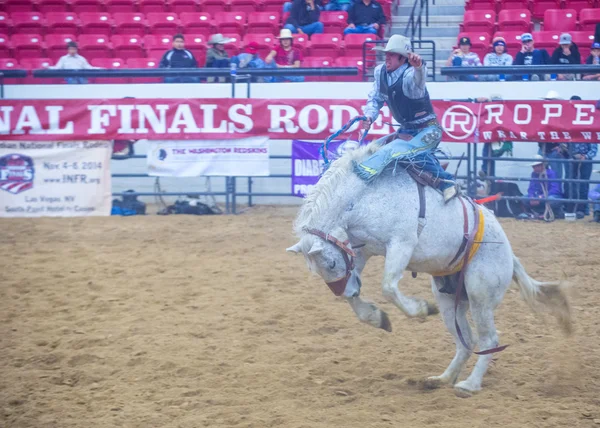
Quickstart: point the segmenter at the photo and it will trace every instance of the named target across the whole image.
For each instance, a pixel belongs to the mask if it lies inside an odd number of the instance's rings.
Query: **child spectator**
[[[591,47],[591,51],[590,54],[586,60],[586,65],[600,65],[600,42],[594,42]],[[583,80],[600,80],[600,72],[595,74],[586,74],[583,76]]]
[[[55,66],[50,66],[49,69],[69,69],[73,70],[90,69],[99,69],[102,67],[97,67],[91,66],[85,58],[78,54],[78,45],[73,41],[67,42],[67,54],[61,57]],[[69,84],[84,84],[88,83],[87,78],[81,77],[69,77],[64,80]]]
[[[533,37],[530,33],[524,33],[521,37],[522,49],[516,56],[514,63],[516,65],[545,65],[550,64],[550,58],[548,52],[544,49],[535,49]],[[544,75],[525,75],[520,77],[524,80],[543,80],[545,79]]]
[[[283,28],[280,32],[280,36],[276,38],[280,41],[279,46],[272,50],[265,60],[267,68],[299,68],[303,58],[300,49],[293,46],[293,39],[292,32],[288,29]],[[286,81],[293,82],[304,82],[304,76],[274,76],[268,81],[273,82],[282,82]]]
[[[459,42],[459,48],[452,52],[451,56],[448,59],[446,65],[449,66],[469,66],[467,67],[483,66],[479,57],[476,53],[470,51],[471,45],[470,37],[462,37]],[[459,81],[474,81],[478,80],[476,75],[462,75],[457,77]]]
[[[511,66],[513,62],[513,57],[506,52],[506,43],[504,38],[500,37],[496,37],[493,41],[493,48],[494,52],[486,54],[484,58],[483,65],[486,66]],[[481,77],[485,77],[485,80],[499,80],[499,75],[487,75]]]
[[[178,34],[173,37],[173,48],[164,54],[159,64],[159,68],[197,68],[198,64],[192,53],[188,50],[185,49],[183,35]],[[195,83],[199,81],[198,77],[182,76],[169,76],[164,78],[164,83]]]
[[[551,58],[551,63],[558,65],[581,64],[580,54],[577,46],[572,43],[572,36],[567,33],[560,34],[559,45],[554,51]],[[575,74],[558,74],[558,80],[575,80]]]

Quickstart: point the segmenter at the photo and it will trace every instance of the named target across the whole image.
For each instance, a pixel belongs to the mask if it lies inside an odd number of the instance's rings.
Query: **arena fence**
[[[595,74],[600,73],[600,65],[539,65],[535,66],[515,65],[510,66],[494,66],[472,67],[442,67],[440,71],[442,75],[457,77],[469,75],[502,75],[506,76],[506,80],[514,80],[514,77],[518,77],[518,80],[526,80],[521,78],[522,75],[548,75],[552,80],[556,80],[556,74]]]

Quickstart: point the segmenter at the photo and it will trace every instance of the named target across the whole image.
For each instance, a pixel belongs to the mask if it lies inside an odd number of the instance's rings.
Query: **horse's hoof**
[[[470,398],[478,391],[468,388],[464,381],[460,382],[454,386],[455,395],[458,397],[463,398]]]
[[[439,377],[435,376],[433,377],[429,377],[421,381],[421,385],[422,389],[428,390],[432,390],[437,389],[441,387],[443,383],[442,379]]]
[[[427,315],[435,315],[439,313],[439,311],[438,307],[434,304],[427,302]]]
[[[392,327],[391,322],[386,312],[382,311],[381,310],[381,315],[380,328],[388,332],[392,332]]]

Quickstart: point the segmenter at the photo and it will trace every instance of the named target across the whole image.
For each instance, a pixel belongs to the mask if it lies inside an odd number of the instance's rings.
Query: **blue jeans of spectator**
[[[67,84],[86,84],[88,83],[88,79],[83,77],[69,77],[64,79]]]
[[[482,160],[482,171],[488,176],[495,176],[495,161],[491,160]],[[482,157],[493,157],[492,150],[492,143],[486,143],[483,148]]]
[[[554,151],[547,152],[545,156],[549,160],[548,163],[551,169],[555,172],[558,179],[562,179],[565,175],[564,173],[569,166],[562,162],[558,162],[557,160],[563,160],[565,159],[561,153],[553,150]],[[543,150],[539,149],[538,154],[543,155],[542,151]],[[564,184],[560,183],[561,192]]]
[[[294,34],[298,33],[298,28],[302,30],[302,32],[308,35],[317,34],[322,34],[324,31],[324,26],[322,22],[317,21],[313,23],[298,27],[290,24],[285,24],[283,28],[288,29]]]
[[[351,3],[347,3],[339,4],[335,2],[331,2],[326,5],[325,6],[325,10],[328,11],[345,11],[347,12],[351,5]]]
[[[570,179],[590,180],[593,168],[592,163],[570,163],[566,175]],[[583,200],[588,199],[589,189],[589,181],[584,182],[586,183],[565,183],[565,193],[572,199],[581,199]],[[589,204],[585,203],[575,204],[571,209],[573,211],[581,211],[586,215],[590,215]]]
[[[304,76],[268,76],[270,77],[265,77],[264,81],[267,83],[291,82],[304,82]],[[266,64],[265,68],[270,68],[277,69],[277,67],[274,61],[270,63]]]
[[[562,202],[552,200],[557,199],[561,199],[561,196],[549,195],[548,197],[551,208],[556,216],[561,217],[564,212],[562,208]],[[539,214],[543,214],[545,210],[545,202],[542,202],[538,205],[532,206],[531,201],[527,201],[527,205],[531,208],[531,210]]]
[[[195,77],[187,76],[175,76],[173,77],[164,77],[164,83],[199,83],[199,78]]]
[[[378,30],[371,25],[367,25],[369,26],[357,26],[354,28],[347,28],[344,30],[344,34],[377,34]]]
[[[477,81],[477,78],[473,75],[460,75],[462,76],[458,76],[458,80],[461,81]],[[452,66],[456,66],[458,67],[462,66],[462,58],[461,58],[457,56],[453,58],[452,62]]]

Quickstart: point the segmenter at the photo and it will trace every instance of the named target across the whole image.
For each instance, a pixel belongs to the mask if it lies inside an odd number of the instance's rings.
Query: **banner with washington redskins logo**
[[[338,130],[353,117],[362,114],[365,100],[283,99],[120,99],[78,100],[0,100],[0,138],[7,140],[40,141],[67,141],[129,139],[169,140],[238,139],[253,136],[261,136],[273,139],[289,139],[322,140]],[[482,103],[471,103],[444,101],[433,101],[435,111],[445,133],[443,141],[454,142],[492,142],[515,141],[550,142],[600,142],[600,112],[593,101],[550,101],[505,101]],[[376,137],[395,132],[389,110],[385,107],[368,135]]]
[[[111,185],[110,162],[112,143],[104,141],[55,142],[29,142],[5,141],[0,143],[0,217],[31,217],[54,216],[60,217],[83,216],[96,216],[111,215]]]

